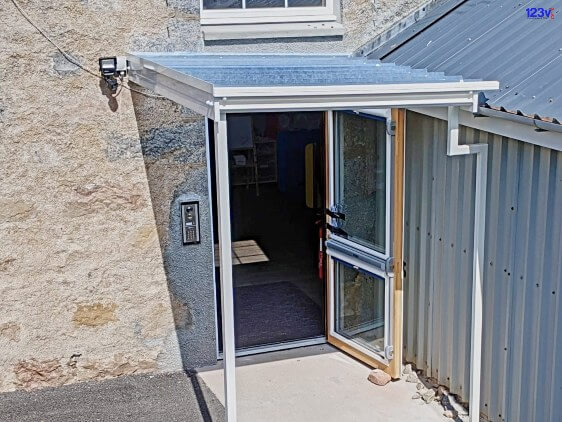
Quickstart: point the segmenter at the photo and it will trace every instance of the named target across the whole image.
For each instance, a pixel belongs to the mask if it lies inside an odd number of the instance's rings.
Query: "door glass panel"
[[[337,209],[345,214],[345,220],[339,221],[339,225],[347,234],[347,238],[381,253],[385,254],[386,226],[386,123],[384,119],[369,118],[352,113],[340,112],[336,114],[335,165],[335,201]]]
[[[335,260],[335,318],[334,325],[336,333],[376,353],[384,353],[385,313],[385,280],[376,276],[358,270]]]

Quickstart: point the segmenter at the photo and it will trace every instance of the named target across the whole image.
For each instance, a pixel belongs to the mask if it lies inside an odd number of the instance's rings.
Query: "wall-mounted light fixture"
[[[110,57],[105,57],[99,58],[99,70],[103,79],[106,83],[111,92],[115,93],[119,84],[116,78],[122,79],[127,73],[127,59],[123,56],[114,56]]]

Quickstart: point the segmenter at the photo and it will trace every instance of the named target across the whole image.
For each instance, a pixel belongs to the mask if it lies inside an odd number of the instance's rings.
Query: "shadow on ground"
[[[140,422],[204,422],[224,420],[224,408],[217,398],[203,382],[193,374],[177,373],[161,375],[137,375],[102,381],[81,383],[55,388],[50,388],[28,392],[22,391],[0,394],[0,422],[74,422],[78,421],[85,422],[96,421],[127,422],[131,421]]]

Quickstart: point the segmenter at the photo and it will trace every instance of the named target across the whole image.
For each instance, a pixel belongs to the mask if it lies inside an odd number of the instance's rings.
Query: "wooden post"
[[[393,310],[393,334],[394,356],[390,366],[390,375],[394,378],[400,378],[402,369],[403,349],[403,233],[404,205],[404,176],[405,132],[405,109],[392,109],[392,119],[396,124],[394,143],[394,179],[393,228],[393,239],[394,275]]]

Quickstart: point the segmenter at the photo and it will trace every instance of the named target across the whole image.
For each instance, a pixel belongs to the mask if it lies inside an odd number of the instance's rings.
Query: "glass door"
[[[328,337],[329,341],[371,364],[388,365],[392,357],[391,327],[393,279],[391,264],[391,160],[392,139],[388,127],[390,109],[374,113],[334,112],[329,114],[330,125],[332,129],[329,152],[329,196],[327,214],[328,294],[329,306]]]

